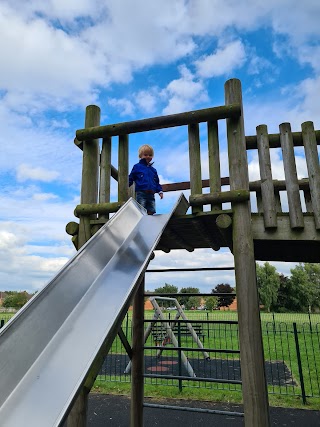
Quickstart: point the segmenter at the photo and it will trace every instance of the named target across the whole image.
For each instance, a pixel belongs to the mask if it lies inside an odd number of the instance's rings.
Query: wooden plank
[[[292,136],[291,127],[289,123],[283,123],[279,126],[280,130],[280,138],[283,157],[284,170],[285,176],[287,193],[291,228],[303,228],[304,224],[300,197],[298,180],[296,167],[295,160]]]
[[[240,113],[240,106],[236,103],[235,105],[223,106],[197,110],[176,114],[151,118],[102,126],[95,126],[88,129],[87,128],[76,131],[76,141],[82,141],[95,138],[102,138],[108,136],[116,136],[148,131],[179,126],[193,124],[232,117],[237,117]]]
[[[210,193],[220,192],[221,190],[220,162],[219,146],[218,127],[218,121],[208,121],[207,125],[208,139],[208,148],[209,170],[209,179]],[[222,208],[221,203],[213,203],[211,206],[211,210],[221,210]]]
[[[251,218],[249,201],[233,204],[233,248],[237,293],[241,361],[241,369],[245,422],[246,427],[269,427],[270,423],[264,360],[258,296],[256,280],[256,272],[253,241],[251,226]],[[227,130],[229,161],[230,181],[231,190],[244,189],[249,190],[248,166],[247,162],[243,112],[239,119],[227,119]],[[234,102],[242,104],[241,82],[236,78],[225,82],[225,99],[227,105]]]
[[[190,183],[191,195],[198,194],[202,194],[201,166],[200,147],[199,124],[192,124],[188,126],[189,155],[190,173]],[[192,209],[192,213],[201,212],[202,210],[202,206],[193,206]]]
[[[261,182],[261,190],[263,210],[265,225],[266,228],[273,228],[277,226],[276,206],[274,194],[274,188],[272,179],[271,164],[269,145],[268,133],[266,125],[261,125],[256,128],[257,135],[258,151],[260,172]]]
[[[119,138],[118,161],[118,201],[121,202],[128,200],[128,192],[129,160],[129,139],[128,135],[120,135]]]
[[[313,124],[312,122],[304,122],[302,125],[302,135],[306,158],[310,188],[312,206],[314,214],[314,218],[317,229],[320,229],[320,171],[316,137]]]

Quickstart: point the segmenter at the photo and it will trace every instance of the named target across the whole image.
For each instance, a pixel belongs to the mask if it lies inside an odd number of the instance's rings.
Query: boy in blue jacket
[[[152,159],[154,155],[154,151],[152,147],[146,144],[141,146],[138,151],[140,162],[134,165],[129,176],[129,188],[135,181],[136,201],[147,210],[148,215],[152,215],[156,213],[155,206],[155,199],[154,194],[157,192],[162,200],[163,196],[162,185],[161,187],[157,171],[153,166]]]

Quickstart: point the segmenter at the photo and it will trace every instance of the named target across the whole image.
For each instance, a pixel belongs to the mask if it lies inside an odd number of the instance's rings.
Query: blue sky
[[[316,129],[320,129],[320,26],[320,4],[318,0],[271,0],[267,2],[260,0],[135,0],[46,0],[2,0],[0,4],[0,51],[1,55],[0,92],[1,151],[0,164],[0,289],[34,291],[44,286],[75,253],[69,237],[65,232],[65,225],[74,219],[73,211],[80,199],[82,152],[72,144],[76,130],[84,127],[85,105],[96,104],[101,107],[101,123],[106,124],[223,105],[225,80],[238,77],[242,83],[246,135],[253,135],[258,124],[267,124],[269,132],[278,132],[280,122],[290,122],[294,131],[299,131],[301,123],[307,120],[313,121]],[[163,183],[189,180],[186,129],[180,128],[131,136],[130,141],[130,167],[137,159],[137,147],[147,141],[155,147],[155,164]],[[206,266],[230,266],[234,262],[229,252],[201,250],[190,254],[185,251],[177,251],[170,254],[157,254],[153,267]],[[147,288],[151,290],[168,282],[179,286],[196,286],[208,293],[219,282],[235,283],[231,272],[205,274],[147,275]],[[276,179],[284,176],[280,153],[276,151],[273,155],[273,172]],[[176,194],[166,194],[163,201],[157,200],[158,213],[167,211],[174,202]],[[250,154],[250,179],[259,179],[257,157]],[[221,152],[222,175],[227,177],[226,148],[222,143]],[[298,164],[299,177],[307,176],[302,150]],[[289,274],[293,264],[274,263],[279,271]],[[203,157],[203,178],[207,178],[205,151]],[[224,129],[220,129],[223,142]],[[112,160],[116,167],[116,154]]]

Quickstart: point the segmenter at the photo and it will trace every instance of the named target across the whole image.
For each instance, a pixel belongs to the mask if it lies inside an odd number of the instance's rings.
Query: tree
[[[221,283],[221,284],[216,285],[214,289],[212,289],[212,294],[219,293],[230,293],[234,292],[234,288],[233,288],[228,284]],[[235,296],[229,296],[225,295],[223,296],[218,296],[219,300],[218,307],[228,307],[231,305],[235,298]]]
[[[178,289],[176,286],[165,283],[166,284],[162,287],[156,288],[154,292],[157,294],[171,293],[176,294],[178,293]],[[173,304],[169,301],[163,300],[161,304],[162,307],[168,307]]]
[[[265,309],[269,312],[273,304],[277,303],[278,290],[280,286],[280,279],[275,267],[267,262],[262,266],[256,263],[256,271],[258,292],[259,294],[260,303],[264,305]]]
[[[309,263],[305,263],[304,268],[308,276],[308,283],[309,307],[310,311],[314,311],[314,309],[319,308],[320,308],[320,266],[319,264]]]
[[[294,288],[296,297],[296,304],[295,311],[312,311],[315,309],[320,307],[320,267],[318,264],[304,263],[306,264],[299,263],[295,268],[291,269],[291,280],[290,278],[291,286]]]
[[[217,308],[219,303],[219,298],[217,297],[211,296],[213,297],[208,297],[206,300],[206,305],[207,309],[212,311],[213,310]]]
[[[292,307],[295,305],[295,301],[292,301],[292,296],[294,299],[294,295],[291,295],[291,290],[292,288],[290,278],[280,273],[279,275],[280,283],[277,296],[277,301],[272,306],[275,311],[293,311]]]
[[[188,309],[192,308],[191,307],[196,305],[196,306],[200,305],[201,298],[197,297],[179,296],[178,299],[180,305],[183,305]],[[191,287],[187,287],[185,288],[181,288],[180,293],[180,294],[193,293],[200,293],[200,292],[199,288]],[[192,300],[190,303],[190,299],[192,298]]]
[[[27,292],[14,292],[12,291],[4,300],[2,305],[6,308],[12,308],[19,309],[29,300]]]

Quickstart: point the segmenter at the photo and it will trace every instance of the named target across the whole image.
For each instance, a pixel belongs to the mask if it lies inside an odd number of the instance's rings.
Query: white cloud
[[[29,180],[34,180],[46,182],[50,182],[56,179],[57,178],[59,174],[55,171],[49,171],[43,168],[39,167],[35,168],[30,166],[26,164],[22,164],[18,166],[17,171],[17,178],[18,182],[23,182]]]
[[[57,199],[58,197],[57,195],[50,193],[38,193],[33,195],[33,199],[37,201],[44,201],[48,200]]]
[[[184,111],[189,110],[198,104],[208,100],[208,95],[206,90],[202,81],[196,79],[196,78],[184,64],[179,69],[181,77],[178,79],[172,80],[162,92],[162,96],[169,99],[168,104],[163,110],[163,114],[172,114]]]
[[[156,107],[157,101],[156,95],[153,93],[155,89],[151,88],[149,91],[143,90],[135,94],[135,99],[138,105],[143,111],[147,113],[151,113],[155,111]]]
[[[197,69],[197,73],[200,77],[205,78],[209,78],[217,76],[226,75],[230,75],[230,73],[239,68],[242,67],[246,59],[246,54],[245,49],[241,41],[237,40],[230,43],[222,47],[217,49],[213,54],[205,56],[199,60],[195,61],[195,65]]]
[[[134,111],[134,107],[133,103],[129,100],[124,98],[120,99],[119,99],[112,98],[107,101],[109,105],[117,110],[121,116],[130,116],[132,115]]]

